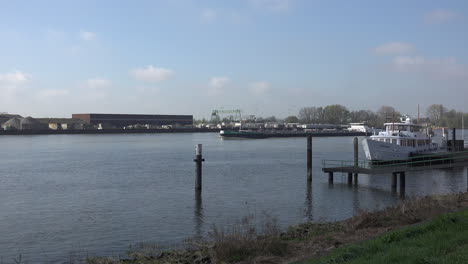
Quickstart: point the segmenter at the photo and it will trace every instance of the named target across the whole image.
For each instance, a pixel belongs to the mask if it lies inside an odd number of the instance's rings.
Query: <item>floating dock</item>
[[[464,167],[468,166],[468,151],[464,150],[465,151],[453,152],[444,152],[428,155],[420,155],[404,160],[396,160],[388,161],[383,164],[364,160],[358,161],[356,158],[354,161],[332,160],[322,160],[322,171],[328,174],[329,183],[333,184],[333,177],[335,172],[348,174],[348,184],[358,183],[358,174],[365,174],[369,175],[374,174],[392,173],[392,191],[396,191],[397,181],[397,176],[400,175],[400,192],[404,193],[405,185],[405,178],[406,172],[413,171],[418,171],[432,169],[449,169],[457,167]]]

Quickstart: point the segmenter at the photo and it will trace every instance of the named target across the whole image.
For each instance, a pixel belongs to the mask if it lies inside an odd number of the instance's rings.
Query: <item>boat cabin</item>
[[[425,146],[432,145],[430,137],[422,130],[422,126],[418,124],[412,124],[408,117],[404,122],[392,123],[384,123],[385,129],[376,135],[371,136],[371,140],[378,141],[393,144],[406,147],[420,147]]]

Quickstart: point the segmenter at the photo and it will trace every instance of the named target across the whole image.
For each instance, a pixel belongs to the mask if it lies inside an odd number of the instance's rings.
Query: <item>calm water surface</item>
[[[390,175],[360,175],[358,188],[346,186],[346,175],[335,175],[335,185],[329,185],[325,174],[321,173],[321,160],[326,159],[352,159],[352,137],[313,139],[313,183],[310,189],[306,183],[306,138],[247,140],[223,140],[213,133],[187,134],[101,135],[0,136],[0,255],[3,261],[9,263],[20,254],[28,263],[47,262],[58,262],[79,256],[92,255],[117,255],[125,253],[130,245],[142,242],[170,246],[179,244],[189,237],[204,236],[214,224],[227,227],[245,216],[252,216],[259,222],[265,212],[276,218],[283,227],[309,220],[320,221],[332,221],[348,218],[360,210],[374,210],[398,203],[399,198],[390,192]],[[452,169],[407,173],[406,195],[412,196],[465,191],[467,187],[467,169]],[[203,193],[199,200],[194,194],[194,145],[202,143],[205,161],[203,168]]]

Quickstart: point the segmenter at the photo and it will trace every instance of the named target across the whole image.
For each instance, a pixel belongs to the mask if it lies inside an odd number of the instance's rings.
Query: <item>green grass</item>
[[[305,264],[325,263],[329,264],[348,263],[414,263],[422,264],[439,263],[468,263],[468,210],[447,214],[439,217],[429,222],[414,226],[409,227],[383,235],[377,238],[360,243],[333,250],[331,254],[322,258],[303,262]]]

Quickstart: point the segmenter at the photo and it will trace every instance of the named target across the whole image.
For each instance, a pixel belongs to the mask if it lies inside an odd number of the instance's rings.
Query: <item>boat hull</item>
[[[365,138],[362,142],[363,149],[365,153],[367,159],[373,161],[384,161],[397,160],[408,159],[412,153],[426,154],[430,154],[436,152],[433,148],[429,147],[421,147],[417,148],[408,146],[402,146],[390,143],[378,141],[375,141],[369,138]]]
[[[346,136],[365,136],[366,134],[362,132],[269,132],[247,131],[221,131],[220,136],[224,138],[249,138],[253,139],[270,138],[274,138],[297,137],[305,137],[309,136],[318,137],[323,137]]]

